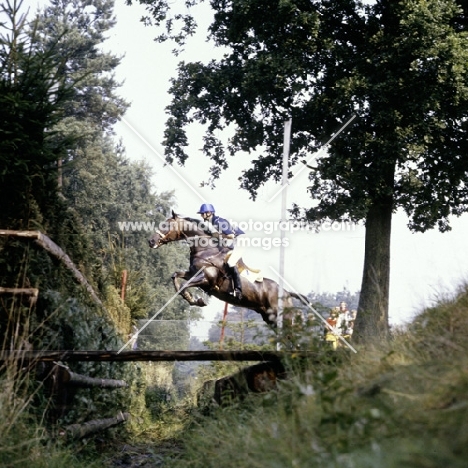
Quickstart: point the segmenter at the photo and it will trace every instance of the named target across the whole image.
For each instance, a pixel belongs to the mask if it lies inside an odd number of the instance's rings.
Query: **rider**
[[[223,242],[229,249],[234,250],[235,244],[235,238],[240,235],[244,234],[244,231],[238,228],[233,228],[229,222],[225,219],[215,215],[215,207],[211,204],[202,204],[198,212],[202,217],[204,221],[212,224],[225,239],[229,239],[229,243]],[[240,300],[242,297],[242,290],[240,274],[236,265],[237,258],[232,251],[226,266],[233,279],[234,287],[233,296]]]

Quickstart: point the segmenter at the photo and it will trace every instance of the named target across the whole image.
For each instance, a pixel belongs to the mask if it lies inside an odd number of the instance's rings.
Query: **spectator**
[[[129,334],[129,343],[130,347],[132,350],[136,350],[138,346],[137,344],[138,334],[138,330],[136,326],[134,324],[132,327],[132,333]]]
[[[336,350],[337,346],[337,341],[338,339],[336,333],[336,328],[339,311],[339,307],[335,307],[330,310],[330,316],[326,319],[327,325],[325,329],[325,341],[331,343],[333,349]]]

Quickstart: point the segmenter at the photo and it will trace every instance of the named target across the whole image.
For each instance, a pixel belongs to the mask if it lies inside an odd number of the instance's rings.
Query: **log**
[[[89,387],[112,388],[123,388],[129,386],[126,382],[122,380],[110,379],[99,378],[95,378],[79,374],[69,371],[69,380],[65,381],[65,383],[79,387]]]
[[[60,377],[60,383],[65,384],[72,385],[78,387],[83,387],[87,388],[91,387],[110,388],[123,388],[129,386],[126,382],[122,380],[111,379],[107,379],[91,377],[72,372],[69,368],[60,364],[55,364],[60,368],[60,372],[58,374]]]
[[[24,231],[10,230],[0,229],[0,235],[31,239],[37,239],[40,237],[41,233],[40,231]]]
[[[197,393],[197,405],[203,410],[207,409],[213,402],[222,406],[227,405],[237,399],[242,400],[249,392],[260,393],[264,393],[275,389],[278,381],[287,378],[286,369],[280,361],[272,361],[268,362],[263,362],[250,366],[244,368],[230,375],[223,377],[206,381]]]
[[[47,236],[38,231],[20,231],[0,229],[0,235],[34,240],[35,243],[47,251],[51,255],[64,264],[71,272],[78,283],[85,287],[88,292],[95,303],[103,309],[105,309],[101,301],[85,277],[74,264],[68,255],[54,242]]]
[[[120,412],[116,417],[110,418],[93,420],[80,424],[73,424],[63,427],[59,432],[59,436],[75,439],[79,439],[114,426],[130,419],[130,414],[126,412],[124,413]]]
[[[0,294],[22,295],[26,295],[33,296],[37,297],[39,289],[35,288],[10,288],[0,287]]]
[[[61,361],[65,362],[98,361],[124,362],[129,361],[230,361],[277,361],[287,357],[292,358],[304,358],[318,360],[317,353],[307,352],[255,351],[251,350],[229,351],[204,350],[200,351],[110,351],[73,351],[63,350],[61,351],[5,351],[0,354],[0,362],[8,360],[16,359],[24,361],[41,361],[46,362]]]
[[[213,399],[220,405],[227,404],[236,399],[243,399],[249,392],[260,393],[268,392],[276,388],[277,381],[286,378],[286,372],[284,366],[279,362],[264,362],[244,368],[231,375],[224,377],[215,380]]]
[[[10,288],[0,287],[0,295],[26,296],[28,296],[28,298],[30,305],[34,305],[37,301],[39,290],[36,288]]]

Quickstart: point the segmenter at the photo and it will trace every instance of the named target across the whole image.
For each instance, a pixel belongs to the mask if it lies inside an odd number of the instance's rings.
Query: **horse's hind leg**
[[[207,305],[202,297],[195,300],[192,295],[188,290],[188,288],[183,287],[184,285],[181,280],[186,280],[190,279],[189,272],[187,271],[176,271],[172,276],[173,283],[175,288],[176,292],[180,294],[190,305],[194,305],[202,307]],[[191,283],[190,287],[199,285],[205,281],[204,276],[199,279],[195,278]]]
[[[276,310],[270,308],[266,311],[264,311],[260,310],[259,312],[262,317],[262,318],[266,324],[270,326],[273,330],[277,328],[277,314]]]

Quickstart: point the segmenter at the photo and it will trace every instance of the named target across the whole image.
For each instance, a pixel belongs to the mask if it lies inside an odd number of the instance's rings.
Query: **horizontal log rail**
[[[27,298],[31,306],[34,306],[37,301],[39,292],[38,288],[14,288],[0,287],[0,295],[10,295],[16,297]]]
[[[0,295],[21,295],[32,296],[36,298],[37,298],[39,291],[37,288],[12,288],[0,287]]]
[[[211,350],[191,351],[145,351],[141,350],[135,351],[75,351],[63,350],[61,351],[6,351],[0,352],[0,362],[15,360],[31,362],[38,361],[46,362],[63,361],[69,362],[90,361],[110,361],[115,362],[138,361],[242,361],[276,361],[286,357],[295,358],[316,358],[318,354],[311,352],[289,352],[248,350],[228,351]]]

